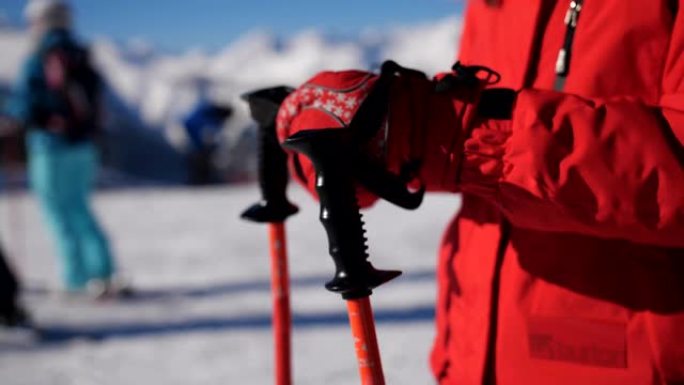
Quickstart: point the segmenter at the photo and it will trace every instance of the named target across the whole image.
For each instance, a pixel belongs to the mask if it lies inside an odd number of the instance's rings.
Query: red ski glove
[[[484,87],[497,81],[498,74],[481,67],[465,67],[455,64],[453,72],[442,74],[430,81],[422,72],[402,68],[391,61],[384,64],[381,75],[360,71],[324,72],[317,74],[285,99],[279,111],[277,121],[277,134],[281,142],[300,131],[320,129],[350,129],[365,130],[366,141],[359,144],[365,154],[394,175],[399,175],[414,188],[422,186],[429,191],[458,191],[459,168],[463,154],[464,141],[476,115],[476,108],[483,94]],[[300,154],[292,153],[290,157],[291,172],[315,195],[315,171],[311,162]],[[371,204],[378,198],[362,186],[357,186],[357,195],[362,208]],[[506,104],[511,105],[513,92],[506,92]]]

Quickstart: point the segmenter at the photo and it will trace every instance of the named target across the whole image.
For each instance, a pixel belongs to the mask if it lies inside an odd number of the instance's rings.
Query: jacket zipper
[[[563,47],[559,51],[555,67],[556,76],[555,89],[560,92],[564,89],[566,80],[569,73],[573,46],[574,42],[575,34],[583,4],[583,0],[572,0],[567,11],[564,22],[566,26],[566,30]]]
[[[491,285],[492,291],[490,302],[490,314],[488,336],[482,381],[483,385],[497,385],[496,370],[496,345],[498,337],[498,326],[501,273],[506,251],[510,242],[511,230],[511,225],[505,218],[500,225],[501,233],[495,261],[494,274]],[[574,34],[582,7],[582,0],[571,1],[565,20],[566,28],[565,44],[559,53],[556,70],[557,76],[557,90],[558,88],[558,79],[563,79],[560,89],[563,87],[565,78],[569,72],[570,55],[574,38]],[[553,7],[542,11],[541,15],[537,25],[537,30],[534,39],[534,51],[530,65],[525,76],[524,87],[529,87],[534,80],[539,62],[543,34],[547,28],[553,12]],[[563,76],[558,75],[559,69],[563,70]]]

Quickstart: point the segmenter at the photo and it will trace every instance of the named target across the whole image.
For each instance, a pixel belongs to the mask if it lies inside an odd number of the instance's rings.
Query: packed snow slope
[[[56,257],[34,201],[23,194],[0,197],[0,236],[26,286],[25,301],[39,323],[54,335],[52,342],[36,343],[0,332],[0,377],[3,385],[138,384],[154,385],[225,384],[262,385],[272,383],[269,270],[265,227],[238,220],[239,213],[257,198],[257,189],[252,186],[229,188],[186,190],[136,190],[101,193],[95,198],[95,206],[110,234],[122,274],[139,290],[136,298],[120,302],[93,303],[89,301],[60,298],[54,291],[58,286]],[[455,195],[431,195],[417,212],[407,212],[383,203],[366,212],[371,258],[376,267],[402,269],[405,275],[378,289],[373,296],[380,344],[388,383],[394,385],[433,384],[427,362],[432,339],[435,290],[434,269],[438,242],[449,216],[455,212],[460,202]],[[323,229],[317,219],[318,207],[300,188],[291,188],[292,199],[303,210],[286,224],[288,228],[294,321],[293,349],[295,383],[301,385],[346,385],[358,383],[354,354],[342,299],[324,290],[323,283],[333,275],[333,264],[328,255]]]

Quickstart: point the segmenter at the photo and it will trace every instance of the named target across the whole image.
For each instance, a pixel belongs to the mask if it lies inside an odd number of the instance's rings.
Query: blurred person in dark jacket
[[[98,297],[116,295],[125,291],[113,280],[115,268],[108,240],[90,208],[89,201],[96,175],[98,163],[98,152],[94,141],[99,131],[101,78],[90,62],[88,50],[77,41],[72,31],[72,12],[68,2],[61,0],[31,0],[25,10],[25,16],[30,26],[30,32],[35,41],[35,48],[25,62],[8,111],[20,127],[26,128],[26,141],[30,184],[41,204],[47,223],[54,233],[62,263],[63,282],[67,293],[88,293]]]

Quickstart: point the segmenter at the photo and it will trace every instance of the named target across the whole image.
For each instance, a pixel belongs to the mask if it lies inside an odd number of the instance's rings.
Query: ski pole
[[[316,173],[316,186],[320,201],[320,220],[325,228],[329,245],[329,252],[335,263],[336,271],[334,278],[325,285],[329,291],[339,293],[346,300],[350,325],[355,343],[356,356],[362,385],[385,385],[384,377],[370,300],[371,290],[400,275],[400,271],[387,271],[375,269],[368,260],[365,232],[356,195],[355,170],[347,163],[343,163],[353,152],[350,141],[344,130],[332,129],[301,131],[284,141],[283,147],[305,154],[313,163]]]
[[[362,385],[384,385],[384,377],[374,323],[374,318],[370,301],[370,296],[357,299],[351,299],[347,300],[347,304],[350,326],[355,345],[356,358]]]
[[[292,89],[285,87],[275,87],[256,91],[243,95],[243,99],[249,104],[252,118],[256,121],[259,127],[259,183],[261,194],[261,200],[248,208],[241,216],[244,219],[259,223],[268,223],[271,264],[271,284],[273,304],[272,315],[275,357],[275,385],[292,385],[291,360],[291,319],[289,295],[289,281],[286,236],[284,220],[298,211],[297,207],[289,202],[286,195],[288,176],[286,164],[287,156],[278,143],[275,130],[275,120],[279,106]]]

